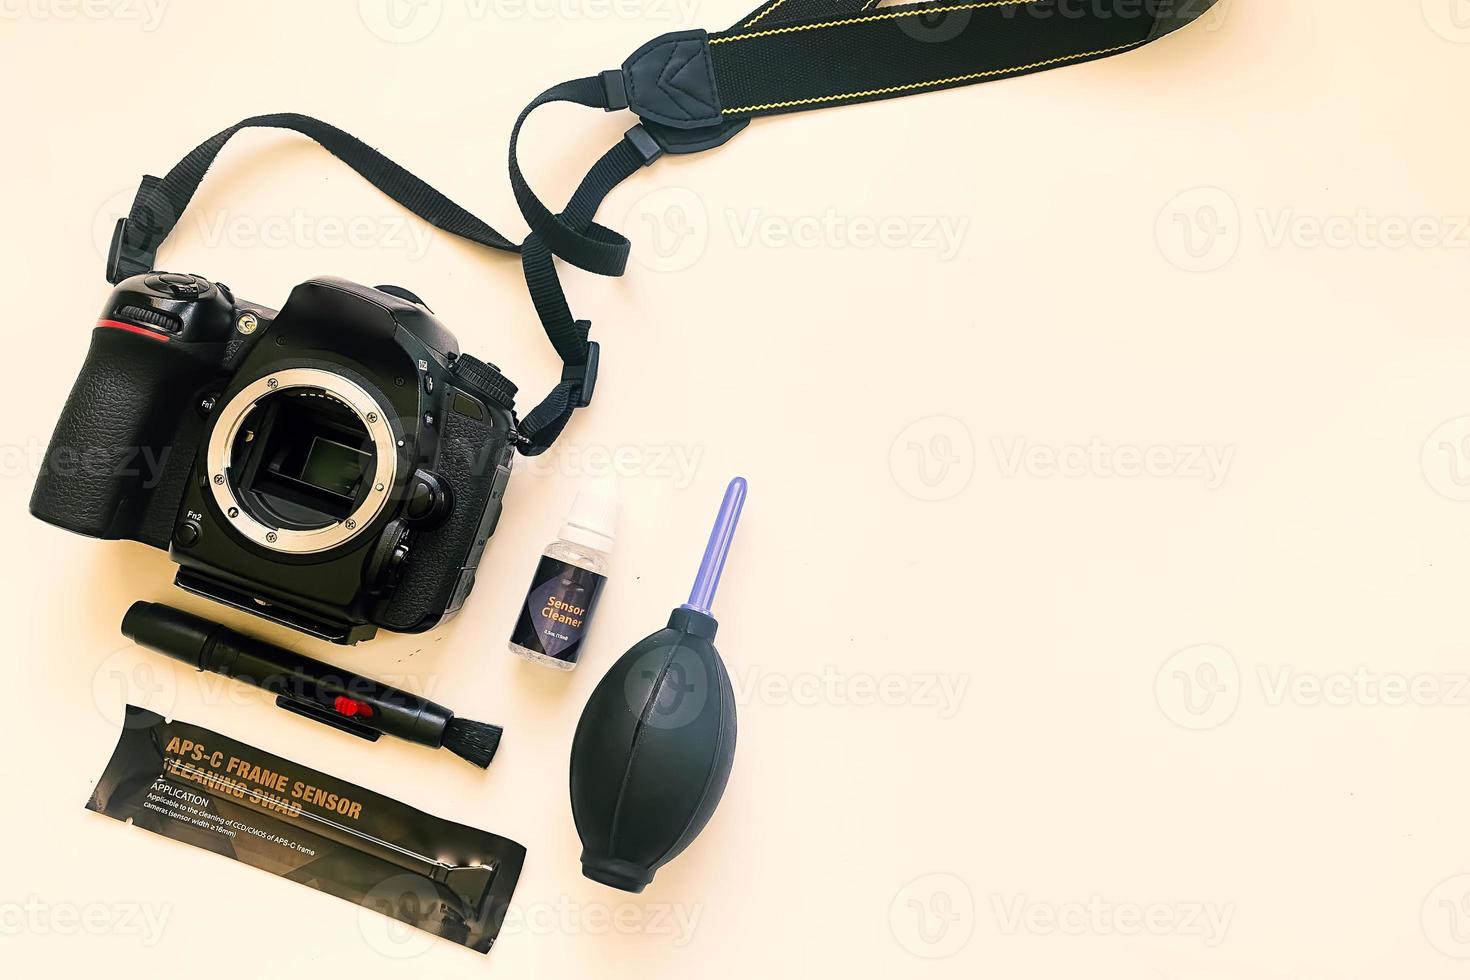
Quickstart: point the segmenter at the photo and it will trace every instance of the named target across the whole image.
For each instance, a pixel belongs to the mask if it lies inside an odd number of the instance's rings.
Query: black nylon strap
[[[1122,53],[1188,24],[1213,6],[1216,0],[943,0],[880,9],[877,0],[767,0],[730,30],[713,36],[697,30],[664,35],[641,47],[617,70],[566,82],[544,91],[518,116],[509,141],[509,169],[513,192],[532,232],[520,247],[360,140],[319,120],[293,113],[254,116],[200,144],[162,179],[145,176],[128,217],[118,222],[107,269],[110,283],[152,269],[158,248],[177,222],[220,150],[240,129],[255,126],[291,129],[317,141],[389,196],[437,228],[498,250],[520,253],[533,305],[564,366],[561,382],[520,424],[523,453],[537,454],[550,446],[576,409],[590,402],[599,360],[598,344],[588,341],[589,322],[573,318],[560,285],[553,255],[590,272],[617,277],[624,272],[630,246],[626,238],[592,220],[602,200],[622,181],[666,152],[687,153],[713,148],[740,131],[751,117],[902,96],[1019,75]],[[534,109],[557,100],[610,110],[632,108],[643,120],[593,166],[561,213],[553,214],[532,190],[519,165],[517,147],[522,127]]]
[[[513,125],[509,147],[509,169],[513,192],[522,213],[534,233],[543,239],[553,254],[586,271],[608,276],[621,276],[625,270],[630,244],[625,237],[590,220],[590,213],[583,222],[551,213],[532,190],[519,165],[517,147],[522,126],[535,109],[552,102],[570,102],[590,107],[609,109],[626,107],[613,99],[621,94],[617,89],[609,90],[609,77],[592,76],[562,83],[547,90],[526,106]],[[617,175],[612,168],[623,159],[609,163],[606,155],[589,175],[603,182],[611,181],[602,191],[602,195],[647,161],[641,159],[631,170]]]
[[[522,441],[521,450],[526,455],[539,455],[551,446],[564,428],[574,411],[590,402],[591,393],[588,377],[595,383],[597,344],[588,341],[590,322],[573,318],[555,270],[551,251],[534,232],[524,242],[522,248],[523,271],[531,299],[541,323],[564,365],[562,379],[532,412],[522,419],[518,427]]]
[[[405,169],[350,134],[320,120],[293,112],[253,116],[211,137],[186,155],[164,178],[145,177],[131,207],[129,216],[119,222],[109,262],[108,281],[115,284],[131,275],[152,270],[158,249],[177,223],[221,150],[236,133],[251,126],[292,130],[313,139],[388,196],[424,220],[449,233],[498,250],[516,252],[517,247],[497,231]]]
[[[575,410],[589,404],[598,371],[600,354],[597,343],[588,341],[590,322],[573,318],[557,275],[549,245],[534,230],[522,246],[523,270],[531,298],[543,327],[564,363],[562,379],[541,404],[521,421],[522,452],[532,456],[543,452],[555,441]],[[604,154],[588,173],[555,223],[574,235],[591,226],[593,217],[608,192],[647,163],[646,157],[631,138],[627,137]]]
[[[253,126],[291,130],[315,140],[380,190],[419,217],[449,233],[503,252],[522,253],[528,288],[542,325],[563,363],[562,378],[546,399],[519,422],[520,448],[527,456],[544,452],[560,433],[575,410],[589,404],[597,375],[598,347],[587,339],[590,323],[573,319],[565,300],[548,249],[535,229],[521,247],[405,169],[346,132],[315,118],[291,112],[251,117],[201,143],[162,178],[144,176],[127,217],[117,223],[106,275],[111,284],[154,269],[157,251],[178,222],[220,151],[237,132]],[[536,225],[572,246],[584,236],[598,242],[621,237],[591,222],[606,193],[650,160],[631,134],[596,162],[561,215],[537,215]]]
[[[652,163],[663,152],[641,125],[634,127],[593,165],[561,213],[553,214],[533,191],[520,168],[517,151],[521,129],[533,110],[552,102],[566,102],[610,110],[628,107],[620,73],[608,72],[555,85],[533,100],[516,119],[509,142],[509,171],[514,196],[532,232],[522,245],[522,264],[530,296],[549,339],[563,360],[562,379],[540,404],[520,422],[523,454],[541,454],[555,441],[575,410],[590,403],[598,372],[600,352],[597,343],[587,340],[591,323],[572,316],[555,269],[553,255],[594,274],[622,276],[631,245],[626,238],[592,220],[607,194],[639,169]]]
[[[1123,53],[1185,26],[1210,9],[1218,0],[941,0],[880,8],[870,0],[771,0],[729,30],[712,36],[693,30],[666,35],[640,48],[624,65],[631,106],[647,123],[697,133],[754,117],[903,96],[1022,75]]]

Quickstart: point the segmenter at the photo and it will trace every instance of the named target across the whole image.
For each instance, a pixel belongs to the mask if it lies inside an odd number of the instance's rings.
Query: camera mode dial
[[[480,360],[469,354],[462,354],[454,361],[453,370],[458,381],[495,404],[507,410],[513,410],[517,387],[500,373],[496,366]]]

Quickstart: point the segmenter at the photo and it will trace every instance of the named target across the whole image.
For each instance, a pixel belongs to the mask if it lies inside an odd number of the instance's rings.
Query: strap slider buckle
[[[665,153],[664,149],[642,123],[638,123],[625,132],[624,138],[642,158],[643,166],[648,167]]]
[[[119,218],[115,226],[109,249],[106,271],[107,282],[115,285],[132,276],[153,270],[154,254],[129,243],[129,218]]]
[[[601,72],[599,76],[603,86],[604,94],[604,110],[610,112],[630,108],[626,82],[623,71],[619,69],[612,69]]]
[[[562,383],[571,382],[580,384],[580,389],[573,393],[573,405],[577,408],[584,408],[590,405],[596,385],[600,359],[600,347],[596,341],[588,342],[587,360],[582,364],[564,364],[561,377]]]

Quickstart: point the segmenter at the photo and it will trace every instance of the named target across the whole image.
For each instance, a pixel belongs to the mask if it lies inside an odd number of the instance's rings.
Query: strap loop
[[[602,76],[593,76],[565,82],[548,89],[526,106],[513,125],[509,149],[509,169],[513,192],[522,213],[534,234],[544,241],[553,254],[578,267],[595,274],[617,277],[625,271],[630,245],[625,237],[588,219],[586,224],[574,223],[552,213],[532,190],[519,165],[517,147],[521,129],[529,115],[540,106],[554,102],[570,102],[594,108],[609,108],[609,93]],[[615,177],[610,171],[601,176],[606,182],[597,201],[628,175],[637,170],[636,166]],[[615,151],[609,151],[584,180],[584,188],[604,168]]]
[[[108,262],[108,279],[115,284],[128,276],[152,269],[158,249],[175,226],[221,150],[234,135],[244,129],[256,127],[292,130],[314,140],[392,199],[441,230],[497,250],[516,252],[517,247],[493,228],[390,159],[344,131],[315,118],[295,113],[278,113],[252,117],[216,134],[190,152],[164,178],[144,177],[128,217],[115,229],[114,246]]]
[[[552,251],[535,231],[520,247],[395,163],[343,131],[308,116],[288,113],[251,117],[201,143],[163,178],[144,176],[127,217],[120,219],[114,230],[106,270],[111,283],[154,270],[158,250],[177,223],[220,151],[236,132],[254,126],[293,130],[318,142],[379,189],[423,219],[445,231],[497,250],[521,254],[527,283],[540,320],[563,365],[562,377],[549,396],[518,423],[522,451],[530,456],[546,450],[565,427],[573,411],[589,404],[595,389],[599,360],[599,346],[587,340],[590,324],[571,315],[553,265]],[[561,241],[586,239],[604,245],[621,241],[625,256],[627,241],[591,221],[609,190],[650,161],[626,138],[597,161],[563,211],[544,226]],[[597,97],[615,104],[622,73],[614,70],[594,79],[604,90]],[[586,93],[577,83],[568,83],[578,95]]]
[[[161,186],[163,182],[157,177],[144,175],[130,208],[129,215],[117,222],[108,255],[107,280],[114,285],[127,277],[149,271],[154,267],[157,250],[177,222],[179,214],[167,205],[167,190]]]

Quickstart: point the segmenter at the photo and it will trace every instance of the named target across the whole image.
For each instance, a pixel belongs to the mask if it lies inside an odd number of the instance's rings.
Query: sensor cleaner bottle
[[[582,643],[606,578],[620,506],[612,484],[600,482],[587,485],[579,492],[558,539],[547,548],[538,565],[508,646],[512,653],[545,666],[568,671],[577,666]]]

